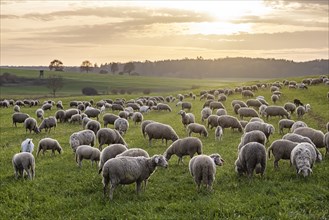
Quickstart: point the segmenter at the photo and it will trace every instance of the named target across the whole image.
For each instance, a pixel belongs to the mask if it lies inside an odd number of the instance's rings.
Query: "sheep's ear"
[[[223,162],[226,162],[221,158],[220,157],[221,162],[225,163]]]
[[[159,161],[159,156],[156,156],[154,160],[157,165]]]

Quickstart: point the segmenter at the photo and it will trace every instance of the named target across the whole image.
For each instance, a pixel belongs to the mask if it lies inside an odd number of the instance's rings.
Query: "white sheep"
[[[94,132],[90,130],[81,130],[83,131],[76,132],[71,135],[69,141],[71,147],[73,151],[74,152],[75,152],[78,146],[83,145],[89,145],[94,146],[96,139]]]
[[[259,116],[255,109],[247,107],[243,107],[239,108],[237,112],[241,119],[243,119],[243,117],[259,117]]]
[[[81,146],[77,147],[75,154],[75,159],[79,167],[81,168],[82,164],[82,160],[84,159],[91,160],[91,164],[93,167],[93,162],[97,162],[96,163],[100,161],[100,154],[101,154],[99,149],[92,147],[88,145],[79,145]]]
[[[269,136],[272,134],[274,134],[275,130],[274,126],[270,124],[262,122],[254,121],[253,122],[249,122],[246,126],[244,130],[247,132],[255,130],[259,130],[263,132],[266,136],[267,140],[268,143],[269,139]]]
[[[36,155],[37,157],[42,149],[43,156],[46,150],[52,150],[52,155],[55,155],[55,151],[57,151],[60,155],[63,151],[63,150],[58,141],[54,139],[50,138],[44,138],[40,140],[38,144],[38,150]]]
[[[291,163],[295,168],[297,174],[301,174],[305,177],[310,175],[313,171],[312,172],[313,165],[316,160],[316,152],[314,148],[311,144],[307,143],[303,142],[305,143],[299,143],[291,152],[291,157],[290,155]]]
[[[264,111],[264,116],[265,114],[267,121],[269,117],[270,116],[278,116],[283,118],[286,117],[288,119],[290,119],[290,113],[281,106],[267,106],[267,107]]]
[[[326,156],[329,152],[329,131],[325,134],[324,141],[324,142],[326,150],[325,154]]]
[[[291,152],[293,149],[293,148],[297,146],[299,144],[297,142],[293,142],[289,140],[283,139],[279,139],[274,141],[273,141],[269,148],[268,149],[268,158],[270,158],[270,153],[271,151],[274,156],[275,160],[274,161],[274,167],[276,168],[280,167],[278,165],[279,160],[282,159],[286,160],[290,160]]]
[[[34,142],[33,144],[32,139],[28,138],[22,142],[21,145],[21,152],[27,152],[32,153],[34,149]]]
[[[200,190],[201,183],[205,184],[208,189],[212,191],[212,186],[215,179],[216,173],[216,165],[218,166],[222,166],[224,162],[224,161],[219,154],[211,154],[210,156],[206,155],[198,155],[192,158],[189,163],[189,170],[191,175],[194,179],[194,180],[197,185],[197,189]]]
[[[44,112],[45,111],[41,108],[40,108],[38,109],[37,109],[35,113],[36,113],[37,118],[43,120]]]
[[[146,186],[147,181],[152,173],[154,172],[157,166],[159,166],[167,168],[168,164],[166,160],[163,156],[155,155],[151,158],[141,157],[119,157],[113,158],[109,160],[104,164],[102,173],[103,179],[102,181],[103,185],[103,189],[104,197],[106,194],[106,190],[109,183],[110,183],[110,191],[109,196],[111,201],[113,198],[113,193],[115,188],[120,184],[127,184],[136,183],[136,191],[138,195],[142,187],[140,186],[144,180]]]
[[[28,177],[28,178],[32,180],[35,176],[35,161],[34,156],[30,153],[26,152],[22,152],[14,155],[12,159],[12,162],[15,173],[15,178],[17,179],[19,174],[23,179],[24,177],[24,171],[27,173]]]
[[[95,134],[96,135],[99,130],[100,130],[101,126],[100,122],[99,122],[95,120],[90,119],[85,126],[85,130],[86,129],[93,131]],[[89,117],[88,118],[89,120]]]

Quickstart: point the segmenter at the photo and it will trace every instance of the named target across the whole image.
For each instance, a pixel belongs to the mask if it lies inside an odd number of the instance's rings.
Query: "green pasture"
[[[188,170],[189,157],[184,157],[184,164],[177,165],[177,156],[172,156],[167,169],[158,168],[150,178],[147,188],[139,195],[135,194],[135,184],[118,187],[114,192],[114,198],[111,202],[108,196],[103,197],[102,177],[98,174],[96,166],[92,167],[89,161],[84,161],[81,170],[77,167],[72,150],[69,145],[69,138],[72,133],[82,129],[80,124],[58,123],[57,128],[49,133],[34,134],[26,133],[21,123],[14,127],[11,118],[13,111],[12,105],[10,108],[0,108],[0,219],[329,219],[329,184],[328,180],[329,168],[329,155],[323,157],[323,162],[315,164],[312,175],[307,178],[296,176],[295,170],[289,166],[289,161],[283,160],[279,161],[279,170],[274,170],[272,157],[268,159],[266,171],[263,177],[256,175],[251,179],[244,177],[238,177],[234,170],[234,163],[237,157],[237,148],[242,133],[228,129],[224,131],[223,140],[219,142],[214,139],[214,129],[208,129],[209,138],[201,137],[204,154],[219,153],[225,161],[223,167],[218,167],[212,193],[203,188],[198,192]],[[98,101],[102,99],[122,97],[127,99],[138,98],[142,93],[118,95],[105,95],[88,97],[80,96],[81,85],[99,85],[98,89],[114,86],[141,88],[146,87],[151,88],[151,95],[175,95],[192,91],[198,95],[202,89],[234,88],[243,84],[251,84],[255,82],[231,82],[216,80],[200,80],[118,76],[95,74],[64,73],[65,85],[70,82],[72,86],[65,86],[58,94],[63,97],[51,98],[56,102],[61,99],[65,109],[69,109],[69,100],[91,100]],[[310,86],[308,90],[292,90],[285,87],[281,90],[283,94],[277,105],[281,105],[296,98],[310,104],[312,109],[302,118],[309,126],[326,132],[325,125],[329,120],[329,102],[327,98],[328,85]],[[36,158],[36,175],[34,180],[21,179],[15,180],[11,161],[14,154],[20,151],[20,143],[27,138],[33,138],[35,148],[33,153]],[[166,146],[159,140],[154,142],[152,147],[148,147],[148,140],[143,138],[139,125],[134,125],[130,119],[130,127],[124,138],[130,148],[139,147],[148,151],[150,155],[161,154],[166,150]],[[144,115],[144,120],[150,119],[171,125],[181,138],[188,136],[178,114],[179,108],[173,103],[169,103],[173,112],[161,112],[153,111]],[[25,92],[25,88],[1,87],[1,98],[12,98],[43,97],[43,92],[48,93],[46,87],[36,91],[36,87],[32,86]],[[50,137],[58,140],[64,150],[63,154],[51,156],[50,152],[36,157],[37,145],[40,139]],[[201,123],[200,113],[204,101],[194,100],[186,98],[193,106],[191,112],[196,116],[196,122]],[[248,100],[235,93],[224,103],[229,115],[235,115],[230,102],[235,99]],[[274,125],[277,130],[266,147],[281,136],[278,132],[278,118],[270,118],[267,122]],[[36,118],[35,110],[39,107],[22,107],[21,111]],[[270,89],[258,90],[255,95],[263,95],[270,104]],[[24,76],[33,75],[31,71],[16,70],[15,74]],[[56,108],[45,112],[45,116],[55,115]],[[51,97],[39,98],[41,103]],[[325,148],[319,149],[324,156]],[[201,86],[192,90],[192,85]],[[291,119],[298,120],[294,113]],[[303,78],[292,78],[299,81]],[[103,124],[102,115],[99,120]]]

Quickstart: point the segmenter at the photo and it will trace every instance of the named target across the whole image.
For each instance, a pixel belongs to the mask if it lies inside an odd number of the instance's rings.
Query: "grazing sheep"
[[[239,107],[248,107],[246,103],[244,101],[238,100],[234,100],[231,102],[231,106],[234,107],[234,105],[236,105],[237,104],[241,106]]]
[[[306,127],[301,127],[294,130],[294,133],[297,134],[310,138],[311,140],[317,148],[321,148],[324,147],[324,134],[321,130],[317,130],[312,128]]]
[[[115,120],[119,118],[119,116],[109,113],[107,113],[103,115],[104,128],[105,126],[106,128],[108,124],[112,124],[114,125]]]
[[[281,119],[278,123],[279,132],[280,134],[284,134],[283,130],[284,128],[288,128],[290,130],[293,125],[296,122],[293,120],[285,119]]]
[[[300,127],[308,127],[306,123],[302,121],[296,121],[292,126],[290,130],[291,132],[295,132],[293,131]]]
[[[262,131],[265,135],[267,139],[267,143],[269,140],[269,136],[272,134],[274,134],[275,130],[274,126],[270,124],[256,121],[252,122],[249,122],[246,126],[244,130],[245,130],[245,132],[253,131],[254,130],[258,130]]]
[[[150,111],[150,107],[145,105],[141,106],[139,111],[142,113],[148,113]]]
[[[57,151],[60,155],[63,151],[63,150],[58,141],[54,139],[50,138],[44,138],[40,140],[38,144],[38,150],[36,155],[37,157],[42,149],[43,156],[46,150],[52,150],[52,154],[55,155],[55,151]]]
[[[143,121],[143,117],[142,113],[138,112],[135,112],[134,114],[133,112],[132,119],[134,122],[136,126],[137,124],[142,122]]]
[[[259,116],[255,109],[247,107],[242,107],[237,110],[239,111],[237,111],[241,119],[243,120],[243,117],[259,117]]]
[[[65,111],[65,121],[68,121],[71,117],[73,115],[78,114],[81,112],[77,109],[68,109],[66,110]]]
[[[288,102],[284,104],[284,109],[287,109],[285,110],[291,113],[289,114],[293,114],[296,109],[296,105],[294,103]]]
[[[98,121],[90,119],[85,126],[85,130],[86,129],[93,131],[95,135],[96,135],[99,130],[100,130],[101,126],[101,125]]]
[[[249,176],[247,177],[252,177],[255,169],[256,174],[260,174],[263,175],[265,171],[266,167],[266,151],[265,146],[259,143],[255,142],[250,142],[243,146],[239,152],[238,158],[235,162],[235,170],[239,175],[246,174]]]
[[[325,144],[324,142],[326,150],[325,154],[326,156],[329,152],[329,130],[325,135],[324,140]]]
[[[258,99],[248,99],[246,102],[246,103],[248,107],[253,107],[257,109],[259,109],[259,108],[262,104],[262,102]]]
[[[311,108],[309,104],[304,105],[306,106],[298,106],[296,112],[297,112],[297,116],[298,118],[302,118]]]
[[[152,139],[161,139],[161,140],[165,139],[166,141],[166,147],[167,145],[167,141],[170,140],[175,141],[179,138],[174,129],[169,125],[164,124],[155,122],[148,124],[145,128],[145,133],[148,135],[149,139],[149,145],[150,147],[152,143]]]
[[[160,111],[162,110],[171,112],[172,110],[169,105],[162,103],[158,103],[158,105],[156,107],[157,110]]]
[[[192,107],[192,104],[189,102],[184,102],[178,101],[180,102],[177,102],[176,106],[180,106],[181,104],[181,110],[183,110],[188,109],[186,110],[190,111]]]
[[[89,145],[94,146],[96,137],[95,136],[94,132],[90,130],[81,130],[83,131],[76,132],[71,135],[69,141],[71,147],[74,153],[75,152],[76,152],[77,147],[81,145]]]
[[[201,111],[201,119],[203,123],[204,121],[204,120],[208,119],[208,117],[212,114],[212,110],[208,107],[204,107]]]
[[[13,107],[14,112],[20,112],[20,106],[16,105]]]
[[[133,157],[137,157],[141,156],[149,158],[149,156],[148,152],[141,148],[131,148],[117,155],[116,157],[125,156]]]
[[[17,127],[16,123],[24,123],[25,120],[30,117],[28,114],[19,112],[15,112],[12,116],[13,126],[14,124],[16,128]]]
[[[263,119],[256,117],[254,117],[250,119],[248,123],[251,122],[256,122],[254,121],[260,122],[264,122]]]
[[[243,129],[245,128],[245,126],[250,122],[243,120],[241,120],[239,121]]]
[[[120,104],[114,103],[112,105],[112,111],[124,111],[124,107]]]
[[[215,130],[215,140],[216,140],[220,141],[222,138],[223,134],[223,130],[221,126],[217,126]]]
[[[126,111],[120,111],[118,114],[119,117],[122,118],[126,119],[130,119],[130,118],[132,114],[133,113],[129,113],[131,112],[124,110]]]
[[[210,115],[207,120],[208,121],[207,126],[208,129],[210,125],[210,129],[211,129],[218,126],[218,120],[219,116],[215,115]]]
[[[79,114],[75,114],[74,116],[73,114],[69,120],[69,123],[76,123],[77,122],[79,124],[83,123],[82,122],[82,116]]]
[[[116,130],[108,128],[101,128],[97,133],[97,139],[99,144],[99,148],[100,150],[102,149],[102,145],[107,144],[122,144],[126,146],[128,146],[126,142],[124,140],[120,133]]]
[[[268,106],[264,111],[267,121],[270,115],[271,116],[278,116],[283,118],[286,117],[288,119],[290,119],[290,113],[281,106]]]
[[[145,127],[149,124],[154,122],[156,121],[150,120],[144,120],[141,124],[141,129],[143,137],[145,138]]]
[[[241,108],[240,104],[236,104],[233,106],[233,110],[235,114],[238,114],[238,110]]]
[[[82,160],[84,159],[91,160],[91,164],[93,167],[93,162],[95,161],[97,165],[98,160],[99,162],[100,160],[100,150],[96,148],[92,147],[88,145],[81,145],[77,147],[75,154],[75,159],[79,167],[81,168],[82,164]]]
[[[62,102],[63,101],[58,101],[56,104],[57,109],[62,109],[63,111],[64,108]]]
[[[32,180],[35,176],[35,160],[34,156],[30,153],[26,152],[22,152],[14,155],[12,159],[12,163],[14,168],[15,174],[15,178],[17,179],[19,174],[23,179],[24,177],[24,171],[27,173],[28,177],[28,178]]]
[[[52,104],[50,103],[46,103],[42,105],[41,109],[45,111],[46,110],[51,110],[52,106]]]
[[[219,109],[216,111],[216,115],[220,116],[223,115],[227,115],[227,111],[224,109]]]
[[[65,122],[65,111],[63,110],[59,110],[55,112],[55,116],[56,120],[62,123],[63,122]]]
[[[187,137],[185,138],[176,140],[169,146],[163,154],[167,161],[169,161],[171,157],[171,156],[175,154],[179,159],[178,160],[178,165],[181,161],[184,165],[182,158],[183,156],[188,155],[192,158],[196,152],[198,155],[202,154],[202,150],[203,146],[201,141],[199,138],[193,137]]]
[[[118,155],[128,150],[128,149],[125,145],[121,144],[112,144],[106,147],[101,151],[99,165],[99,174],[100,174],[104,165],[106,161],[112,158],[114,158]]]
[[[189,171],[195,182],[197,186],[197,189],[200,190],[201,183],[205,184],[207,188],[211,191],[212,190],[212,186],[215,179],[216,173],[216,165],[218,166],[222,166],[224,162],[224,161],[219,154],[212,154],[210,155],[199,155],[192,158],[189,163]]]
[[[242,133],[243,129],[242,126],[236,117],[228,115],[223,115],[218,117],[218,125],[222,127],[223,129],[227,128],[231,128],[233,131],[236,127],[240,133],[241,131]]]
[[[37,109],[35,113],[36,113],[37,118],[43,120],[44,118],[44,110],[40,108],[38,109]]]
[[[316,152],[311,144],[307,143],[299,143],[291,152],[290,161],[291,159],[291,164],[296,168],[296,172],[297,174],[301,174],[305,177],[310,175],[312,172],[313,165],[316,159]]]
[[[100,110],[95,108],[89,107],[85,110],[84,114],[85,113],[89,118],[93,118],[96,117],[98,122],[99,119],[99,115],[101,112]]]
[[[150,176],[155,170],[157,166],[163,167],[167,168],[168,164],[166,160],[163,156],[155,155],[151,158],[141,157],[119,157],[113,158],[107,161],[104,165],[102,174],[103,178],[102,182],[103,186],[104,197],[106,194],[106,190],[109,183],[110,183],[110,194],[109,196],[111,201],[113,198],[113,193],[115,188],[120,184],[130,184],[136,182],[136,191],[138,195],[142,187],[141,186],[142,182],[145,181],[145,187]]]
[[[45,132],[47,132],[47,130],[49,134],[52,127],[54,128],[54,131],[57,125],[57,121],[55,117],[51,116],[50,116],[47,118],[43,119],[43,120],[40,125],[39,127],[40,133],[42,129],[45,129]]]
[[[256,142],[261,144],[265,146],[267,139],[265,135],[262,131],[256,130],[251,131],[247,132],[242,135],[241,140],[238,146],[238,151],[240,151],[242,147],[248,143],[252,142]]]
[[[248,90],[243,90],[241,93],[242,97],[250,97],[248,98],[253,97],[254,97],[254,93],[252,91]]]
[[[185,128],[188,124],[193,123],[195,122],[195,116],[191,113],[187,113],[183,110],[180,110],[178,114],[180,114],[182,118],[182,123],[184,126]]]
[[[274,94],[271,96],[272,103],[273,102],[275,105],[276,103],[279,99],[279,96]]]
[[[274,162],[274,167],[276,168],[280,167],[278,165],[279,160],[282,159],[286,160],[290,160],[291,152],[296,145],[297,147],[298,143],[296,142],[291,141],[289,140],[283,139],[280,139],[273,141],[269,148],[268,149],[268,158],[270,158],[270,153],[271,151],[275,159]]]
[[[34,145],[32,141],[32,139],[28,138],[22,142],[21,145],[21,151],[19,152],[25,152],[32,153],[34,149]]]
[[[122,118],[117,118],[119,119],[115,120],[114,125],[114,129],[118,130],[120,133],[122,135],[126,133],[129,127],[129,123],[126,119]]]
[[[191,136],[192,133],[197,133],[201,135],[199,136],[203,135],[204,137],[208,137],[208,132],[205,127],[206,126],[196,123],[189,123],[191,124],[187,125],[187,130],[188,136]]]
[[[210,101],[209,107],[211,110],[218,109],[225,109],[225,106],[220,102],[216,101],[212,101],[211,103]]]
[[[38,127],[37,122],[34,118],[28,117],[30,118],[27,118],[24,122],[24,126],[26,130],[26,133],[28,129],[29,130],[31,134],[31,131],[33,131],[37,134],[41,132],[40,131]]]
[[[264,105],[264,104],[260,106],[259,110],[259,114],[264,117],[266,113],[265,112],[265,111],[267,107],[267,105]]]

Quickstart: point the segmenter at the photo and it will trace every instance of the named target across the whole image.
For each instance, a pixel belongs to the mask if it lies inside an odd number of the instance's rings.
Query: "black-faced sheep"
[[[24,123],[25,120],[30,117],[28,114],[19,112],[15,112],[12,116],[12,121],[14,126],[15,124],[15,127],[17,127],[16,123]]]
[[[312,172],[313,165],[316,160],[316,152],[314,148],[311,144],[307,143],[299,143],[292,151],[290,156],[291,164],[295,167],[296,171],[297,174],[301,174],[305,177],[310,175]]]
[[[275,159],[274,162],[274,167],[276,168],[280,167],[278,165],[279,160],[282,159],[286,160],[290,160],[291,152],[295,146],[299,145],[298,144],[297,142],[293,142],[289,140],[282,139],[278,139],[278,140],[273,141],[269,148],[268,149],[268,158],[270,158],[271,151]]]
[[[297,107],[300,106],[304,106],[304,104],[298,99],[294,99],[293,102]]]
[[[60,155],[63,151],[62,148],[57,140],[50,138],[44,138],[40,140],[38,144],[38,150],[36,155],[37,157],[42,149],[43,156],[45,152],[47,150],[52,150],[52,155],[55,155],[55,151],[57,151]]]
[[[84,159],[91,160],[91,164],[93,167],[93,163],[96,162],[96,165],[100,160],[100,150],[96,148],[92,147],[88,145],[79,145],[81,146],[77,147],[75,154],[75,159],[79,167],[81,168],[82,164],[82,160]]]
[[[189,123],[191,124],[187,125],[187,130],[188,136],[191,136],[192,133],[196,133],[200,134],[200,136],[208,137],[208,132],[205,127],[206,126],[196,123]]]
[[[76,132],[71,135],[69,141],[71,147],[73,151],[74,152],[75,152],[77,147],[81,145],[89,145],[94,146],[96,139],[94,132],[90,130],[81,130],[83,131]]]
[[[145,128],[145,133],[148,135],[149,139],[149,146],[153,145],[152,144],[152,139],[161,139],[161,140],[165,139],[166,143],[166,147],[167,145],[167,141],[170,140],[175,141],[179,138],[177,134],[173,128],[169,125],[164,124],[155,122],[148,124]]]
[[[29,179],[33,179],[35,175],[35,160],[34,156],[30,153],[26,152],[22,152],[14,155],[12,159],[12,162],[15,173],[15,178],[17,179],[19,174],[23,179],[24,177],[24,170],[27,174]]]

